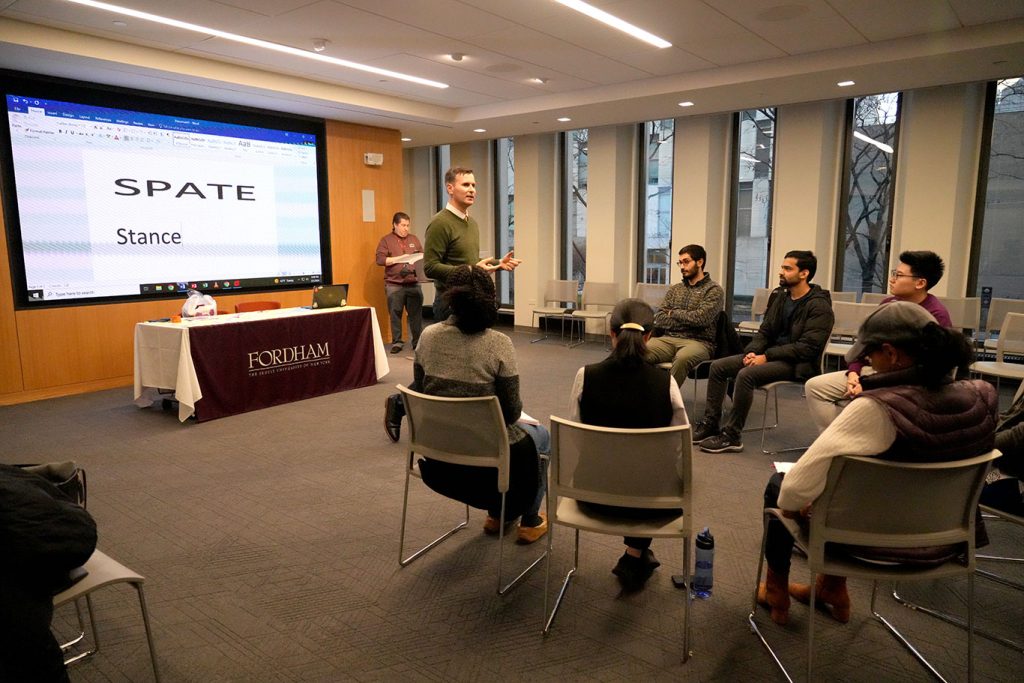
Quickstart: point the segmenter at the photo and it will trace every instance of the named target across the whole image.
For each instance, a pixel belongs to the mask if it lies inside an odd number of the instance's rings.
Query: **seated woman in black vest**
[[[569,419],[583,423],[607,427],[640,429],[689,424],[678,385],[668,372],[645,362],[646,346],[654,327],[653,312],[648,304],[638,299],[625,299],[617,304],[611,314],[610,329],[612,354],[604,361],[581,368],[576,375],[571,395]],[[626,550],[612,570],[626,591],[640,590],[659,564],[650,548],[652,538],[625,537]],[[615,514],[628,514],[638,517],[649,515],[663,515],[665,511],[614,507]]]
[[[997,414],[997,396],[992,386],[982,381],[952,381],[953,369],[966,369],[973,356],[969,343],[959,331],[942,327],[920,305],[895,301],[874,311],[862,324],[855,344],[845,358],[849,362],[866,358],[876,372],[864,381],[863,391],[815,441],[785,476],[774,474],[765,491],[765,507],[781,508],[786,515],[807,520],[813,501],[823,492],[832,458],[842,455],[873,456],[901,461],[932,462],[960,460],[988,452],[993,446]],[[791,596],[801,602],[809,602],[810,586],[787,583],[793,540],[779,522],[769,522],[765,554],[768,566],[767,579],[758,589],[758,602],[769,607],[773,622],[786,624]],[[820,575],[816,578],[815,599],[826,606],[834,618],[845,624],[851,615],[845,577]],[[884,557],[875,550],[857,548],[856,558],[918,563],[947,561],[951,553],[949,548],[906,549]]]

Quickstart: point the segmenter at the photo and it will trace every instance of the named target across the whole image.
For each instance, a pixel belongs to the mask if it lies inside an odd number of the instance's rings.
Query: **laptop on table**
[[[336,284],[334,285],[323,285],[314,287],[311,309],[319,309],[343,307],[347,305],[347,284]]]

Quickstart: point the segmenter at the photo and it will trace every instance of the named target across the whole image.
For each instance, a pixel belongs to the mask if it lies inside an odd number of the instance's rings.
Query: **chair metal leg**
[[[502,494],[501,514],[499,519],[502,523],[499,526],[499,557],[497,583],[497,595],[504,595],[521,582],[548,554],[547,550],[534,560],[514,578],[506,584],[503,585],[503,559],[504,551],[505,507],[506,501],[505,494]]]
[[[69,657],[65,658],[64,662],[66,666],[83,661],[91,657],[100,650],[100,639],[95,620],[93,607],[90,595],[86,595],[85,598],[89,619],[91,636],[93,643],[93,647],[88,650]],[[84,631],[84,626],[81,622],[81,612],[79,612],[80,626]],[[76,609],[80,609],[77,600],[76,602]],[[78,638],[75,642],[82,639]]]
[[[897,603],[912,610],[941,620],[962,629],[967,630],[968,626],[967,622],[946,612],[930,608],[911,601],[898,592],[899,587],[898,583],[893,583],[892,596]],[[1024,654],[1024,645],[981,629],[973,629],[977,635]],[[986,576],[990,573],[975,569],[977,573]],[[1000,581],[1001,577],[997,577],[993,580]]]
[[[468,504],[465,508],[465,520],[445,533],[438,537],[422,548],[407,557],[403,558],[407,515],[410,473],[408,468],[406,468],[406,475],[401,526],[399,556],[399,563],[401,567],[405,567],[448,538],[460,530],[468,526],[469,520],[469,509]]]
[[[801,451],[806,451],[809,446],[791,447],[783,448],[770,451],[765,448],[765,436],[768,429],[773,429],[777,427],[779,423],[778,389],[774,389],[770,392],[765,390],[765,398],[763,416],[763,421],[761,429],[761,443],[760,448],[762,453],[766,455],[776,455],[782,453]],[[775,413],[775,424],[771,427],[766,427],[767,420],[768,396],[769,392],[774,395]]]
[[[757,574],[755,578],[751,610],[748,616],[748,622],[753,634],[757,636],[761,643],[768,652],[779,669],[789,683],[794,683],[793,679],[789,674],[777,654],[766,639],[757,624],[756,617],[758,607],[757,598],[758,589],[764,570],[768,520],[765,516]]]
[[[876,599],[877,597],[878,581],[873,582],[870,610],[873,616],[888,629],[891,634],[934,676],[939,680],[946,683],[946,680],[931,664],[886,618],[879,614],[876,608]],[[968,659],[969,681],[972,674],[971,657],[973,653],[971,639],[969,635],[968,644]],[[968,608],[970,614],[972,610],[969,603]],[[971,600],[974,594],[970,592]]]
[[[132,583],[137,590],[146,634],[154,675],[154,680],[159,683],[160,677],[157,659],[153,637],[149,619],[148,611],[144,596],[143,587],[141,583]]]
[[[86,635],[86,631],[84,623],[84,617],[81,606],[80,600],[76,599],[73,603],[76,611],[79,628],[79,632],[77,636],[59,646],[62,652],[66,652],[72,647],[82,641]]]
[[[549,593],[549,586],[551,569],[550,565],[551,559],[552,544],[549,541],[547,572],[547,578],[545,584],[545,594],[544,607],[547,618],[543,631],[544,636],[549,633],[569,585],[570,580],[578,569],[579,561],[579,529],[575,530],[574,551],[574,557],[573,566],[566,575],[561,586],[553,607],[549,615],[547,612],[547,597]]]

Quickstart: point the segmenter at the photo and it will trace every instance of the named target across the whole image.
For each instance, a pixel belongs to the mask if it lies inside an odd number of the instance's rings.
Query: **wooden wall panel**
[[[327,130],[333,264],[334,282],[350,284],[350,300],[362,302],[375,308],[385,338],[390,330],[383,281],[383,268],[375,265],[375,254],[380,238],[391,230],[391,218],[395,212],[403,210],[403,155],[399,131],[328,121]],[[375,221],[363,222],[362,199],[363,189],[374,192]],[[369,152],[384,154],[383,165],[378,167],[366,166],[363,162],[363,154]]]
[[[15,311],[6,248],[6,235],[0,235],[0,342],[0,405],[132,384],[133,367],[133,333],[136,322],[179,313],[183,299]],[[327,130],[330,219],[334,281],[350,283],[349,302],[360,305],[373,305],[385,331],[387,327],[386,303],[383,291],[383,269],[374,264],[374,251],[381,236],[390,229],[390,216],[401,208],[402,188],[402,155],[399,131],[328,122]],[[219,309],[233,311],[236,303],[270,298],[288,306],[308,305],[311,299],[310,289],[269,294],[215,295]],[[376,201],[376,221],[362,222],[362,189],[374,190]],[[385,161],[382,167],[368,167],[363,164],[364,152],[384,153]]]

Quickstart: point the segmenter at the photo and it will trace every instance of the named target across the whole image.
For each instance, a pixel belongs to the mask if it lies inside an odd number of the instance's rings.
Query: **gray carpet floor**
[[[713,596],[693,603],[693,658],[683,665],[680,632],[684,594],[669,581],[681,562],[681,546],[668,540],[653,543],[663,564],[642,592],[623,596],[610,570],[621,553],[621,539],[583,534],[580,569],[550,636],[542,638],[544,569],[503,598],[495,595],[496,539],[480,533],[485,513],[471,510],[471,526],[405,569],[397,561],[406,441],[390,443],[381,426],[383,401],[396,384],[412,381],[411,358],[391,355],[392,372],[378,385],[199,424],[178,422],[174,413],[134,407],[129,388],[0,408],[0,462],[19,463],[74,459],[89,472],[89,509],[99,523],[99,548],[144,575],[161,670],[166,681],[278,681],[685,680],[690,681],[783,680],[747,625],[760,542],[762,494],[773,460],[758,451],[758,434],[748,434],[745,453],[694,456],[695,527],[709,526],[716,538]],[[847,626],[817,618],[815,663],[822,681],[929,680],[916,661],[869,616],[870,584],[851,580],[853,617]],[[94,596],[103,645],[96,658],[71,668],[72,681],[148,681],[152,675],[134,591],[122,585]],[[555,338],[531,345],[532,335],[514,332],[526,411],[537,417],[565,413],[571,381],[578,367],[607,354],[601,341],[568,350]],[[965,632],[885,600],[881,606],[950,680],[966,680]],[[1024,641],[1024,594],[981,579],[977,582],[977,625]],[[460,518],[461,508],[413,482],[410,507],[410,538],[423,543]],[[1018,681],[1024,668],[1024,656],[977,637],[975,663],[978,680]],[[768,625],[767,632],[801,680],[806,660],[807,609],[795,604],[787,628]],[[781,427],[769,434],[770,445],[808,444],[814,435],[798,390],[782,395]],[[909,595],[963,614],[967,583],[948,581],[906,586]],[[990,528],[996,551],[1024,555],[1023,530],[1005,526]],[[571,532],[556,531],[551,592],[571,561]],[[507,538],[506,558],[525,563],[542,545],[519,547]],[[59,632],[70,631],[73,609],[54,618]],[[792,577],[803,580],[806,565],[797,559]],[[682,389],[693,419],[692,386]],[[756,403],[748,424],[760,424],[760,406]]]

